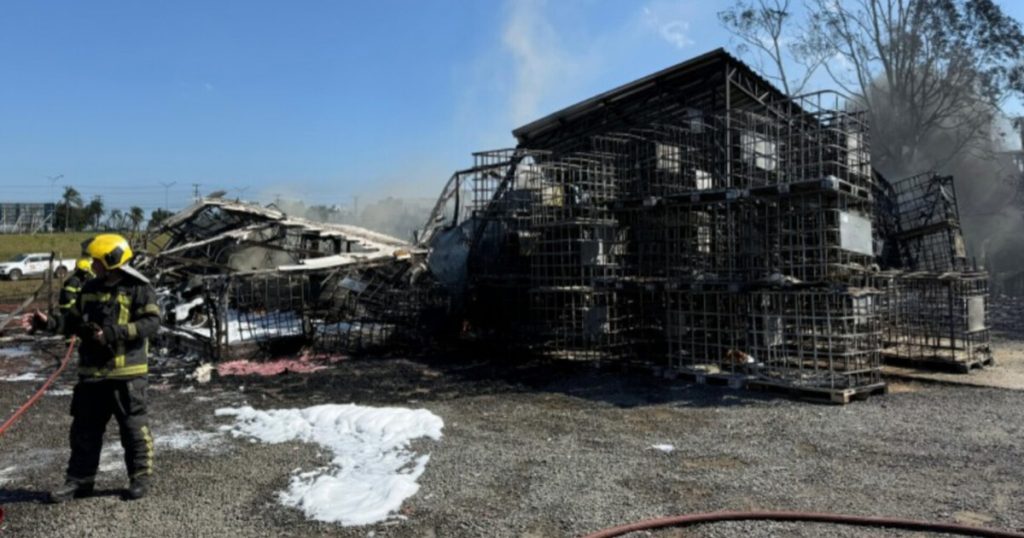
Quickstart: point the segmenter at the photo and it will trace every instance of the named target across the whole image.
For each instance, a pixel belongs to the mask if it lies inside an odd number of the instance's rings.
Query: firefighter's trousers
[[[71,407],[72,423],[70,433],[71,454],[67,470],[67,479],[83,483],[94,482],[100,459],[104,432],[112,415],[117,421],[127,469],[130,479],[152,474],[153,460],[153,440],[148,423],[146,399],[148,381],[143,377],[124,380],[95,380],[81,381],[75,386]]]

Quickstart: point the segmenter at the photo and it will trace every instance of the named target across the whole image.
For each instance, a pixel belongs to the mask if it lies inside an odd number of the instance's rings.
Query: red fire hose
[[[780,511],[755,511],[745,512],[722,511],[716,512],[666,517],[642,521],[606,529],[585,536],[584,538],[609,538],[644,530],[726,521],[755,520],[815,522],[862,526],[896,528],[909,530],[955,534],[970,536],[1008,538],[1024,538],[1024,533],[983,528],[957,524],[930,522],[897,518],[856,516],[836,514]]]
[[[72,335],[67,350],[58,368],[34,394],[20,407],[15,411],[13,415],[0,426],[0,437],[4,434],[8,428],[38,400],[66,368],[69,363],[76,341],[76,337]]]
[[[14,424],[17,419],[36,403],[66,368],[69,363],[77,340],[75,336],[72,336],[67,349],[59,366],[36,392],[5,421],[0,427],[0,437]],[[0,531],[4,530],[4,509],[0,506]]]

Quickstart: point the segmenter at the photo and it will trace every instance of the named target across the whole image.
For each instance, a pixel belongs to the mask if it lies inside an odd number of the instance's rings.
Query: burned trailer
[[[446,319],[448,297],[426,269],[424,251],[398,239],[351,225],[316,222],[289,216],[276,209],[218,199],[206,199],[170,218],[153,234],[164,239],[156,253],[139,265],[154,278],[165,311],[166,340],[172,347],[192,349],[214,359],[241,356],[275,355],[300,351],[324,354],[365,351],[381,346],[421,343],[440,331],[434,326]]]

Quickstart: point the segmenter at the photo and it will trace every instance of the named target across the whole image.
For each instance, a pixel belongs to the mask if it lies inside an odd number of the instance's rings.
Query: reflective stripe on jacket
[[[77,333],[88,324],[102,328],[107,341],[102,344],[90,338],[83,338],[79,351],[79,376],[84,379],[131,378],[145,375],[148,371],[149,338],[155,335],[159,327],[160,311],[156,304],[156,295],[151,285],[125,274],[122,279],[112,286],[108,286],[102,278],[92,279],[83,285],[76,304],[69,309],[69,318],[64,329],[65,334]]]

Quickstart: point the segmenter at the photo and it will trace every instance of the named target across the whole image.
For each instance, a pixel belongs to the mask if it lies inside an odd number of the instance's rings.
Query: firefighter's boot
[[[149,487],[149,479],[145,476],[140,476],[135,478],[131,479],[129,487],[127,491],[127,498],[131,500],[137,500],[147,495]]]
[[[74,498],[79,498],[88,496],[92,494],[94,489],[94,483],[90,481],[89,482],[76,480],[72,479],[68,479],[63,485],[51,491],[48,499],[50,503],[61,503],[69,501]]]

